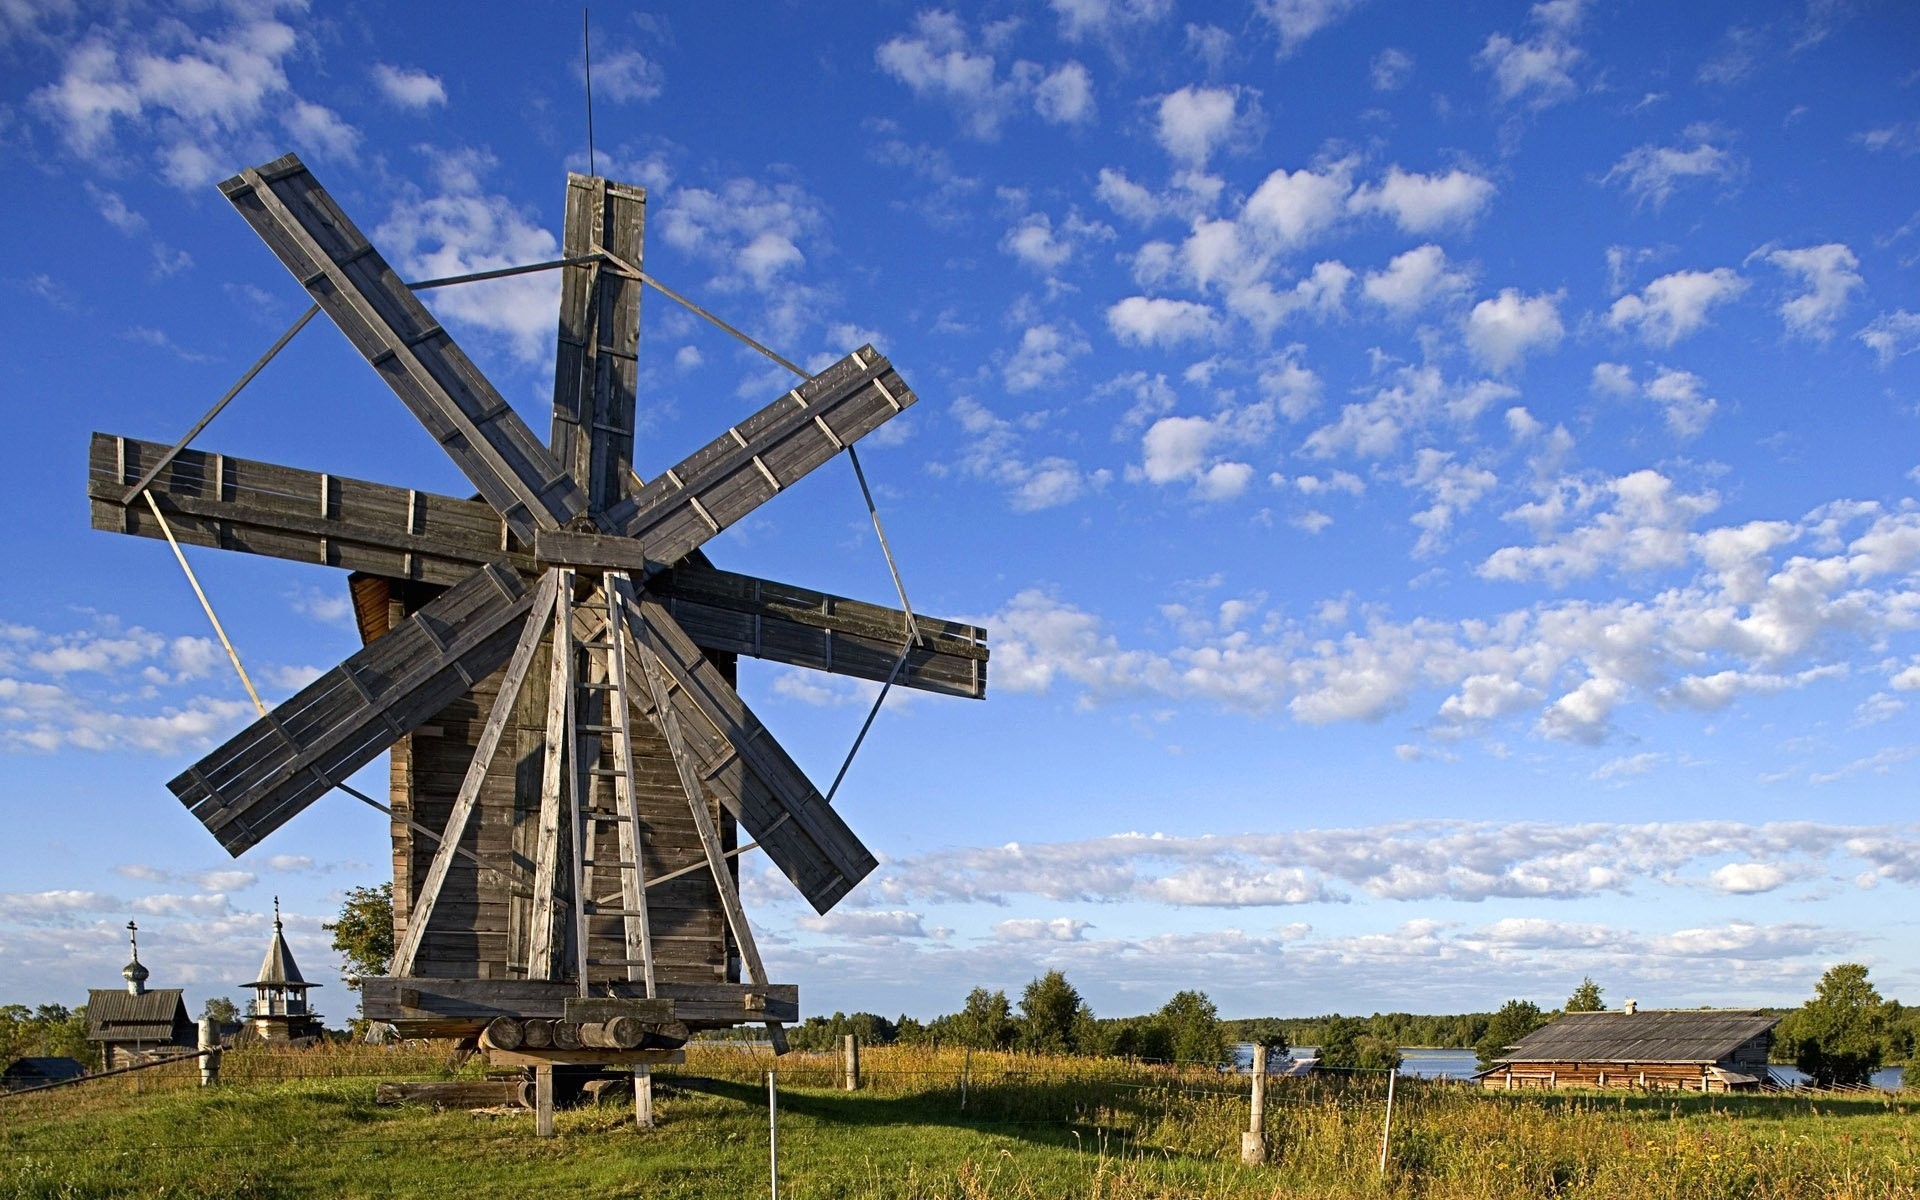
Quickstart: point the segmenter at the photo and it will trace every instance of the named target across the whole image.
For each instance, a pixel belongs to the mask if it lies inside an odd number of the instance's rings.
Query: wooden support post
[[[554,1094],[553,1065],[543,1064],[535,1067],[535,1106],[536,1137],[551,1138],[555,1136],[554,1123]]]
[[[843,1089],[850,1092],[860,1090],[860,1070],[859,1043],[856,1034],[848,1033],[843,1038],[844,1068],[844,1076]]]
[[[635,1067],[634,1082],[635,1116],[637,1128],[650,1129],[656,1126],[653,1103],[653,1076],[651,1066],[641,1065]]]
[[[198,1037],[200,1086],[211,1087],[218,1083],[222,1054],[219,1041],[218,1023],[211,1017],[201,1017],[198,1028]]]
[[[778,1112],[776,1074],[770,1069],[767,1074],[770,1138],[769,1146],[770,1156],[770,1192],[771,1200],[778,1200],[779,1195],[778,1172]]]
[[[1256,1044],[1253,1048],[1251,1091],[1251,1111],[1248,1130],[1243,1132],[1241,1140],[1241,1162],[1250,1165],[1259,1165],[1267,1162],[1267,1152],[1264,1137],[1265,1105],[1268,1068],[1268,1047],[1264,1044]]]
[[[568,710],[572,687],[573,632],[571,614],[572,571],[560,570],[554,601],[553,637],[535,867],[535,879],[528,965],[529,979],[554,979],[555,903],[560,884],[558,873],[562,814],[562,765],[572,748],[565,743]]]
[[[1385,1113],[1379,1158],[1378,1173],[1384,1177],[1388,1159],[1396,1080],[1398,1073],[1398,1068],[1390,1068],[1388,1078],[1388,1087]]]

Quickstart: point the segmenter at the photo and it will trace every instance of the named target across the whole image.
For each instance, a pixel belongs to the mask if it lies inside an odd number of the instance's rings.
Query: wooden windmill
[[[231,854],[240,855],[390,747],[396,953],[390,976],[362,981],[365,1014],[416,1033],[513,1039],[514,1023],[564,1049],[593,1018],[645,1015],[652,1046],[671,1045],[689,1030],[764,1021],[780,1041],[780,1022],[798,1019],[797,988],[769,983],[738,896],[737,855],[757,845],[823,914],[875,867],[875,859],[734,691],[736,654],[962,697],[985,694],[985,631],[715,569],[699,550],[703,544],[916,400],[885,358],[867,346],[811,377],[647,483],[631,471],[642,248],[644,191],[596,177],[569,176],[563,270],[551,444],[540,442],[295,156],[288,156],[221,183],[222,191],[481,493],[466,500],[95,433],[89,490],[95,528],[346,568],[365,647],[179,775],[168,786]],[[572,1061],[609,1061],[609,1051],[585,1048]]]

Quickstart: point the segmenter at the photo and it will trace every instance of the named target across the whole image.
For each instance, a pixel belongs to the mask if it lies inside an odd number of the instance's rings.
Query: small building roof
[[[1749,1010],[1641,1010],[1631,1013],[1619,1011],[1568,1013],[1525,1037],[1497,1061],[1504,1064],[1556,1062],[1613,1063],[1641,1063],[1664,1062],[1710,1064],[1724,1058],[1746,1042],[1771,1030],[1780,1019]]]
[[[275,897],[274,934],[256,981],[242,986],[305,989],[320,986],[305,981],[284,938],[277,897]]]
[[[18,1081],[55,1081],[81,1077],[86,1074],[86,1067],[78,1060],[65,1056],[34,1056],[19,1058],[7,1066],[4,1072],[0,1072],[0,1078]]]
[[[173,1040],[177,1025],[189,1023],[184,1004],[182,989],[155,989],[136,995],[118,989],[90,989],[87,1008],[89,1041],[166,1043]]]

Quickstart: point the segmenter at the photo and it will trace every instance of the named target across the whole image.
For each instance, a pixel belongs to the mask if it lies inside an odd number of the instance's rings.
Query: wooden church
[[[128,921],[131,958],[121,973],[125,982],[124,989],[90,989],[87,1010],[88,1025],[87,1040],[100,1047],[103,1070],[129,1067],[195,1050],[197,1046],[197,1028],[187,1014],[181,988],[150,989],[146,986],[151,973],[138,959],[136,922]]]
[[[245,1017],[245,1029],[250,1036],[264,1043],[307,1045],[324,1034],[324,1027],[318,1014],[311,1011],[306,993],[312,988],[322,986],[305,981],[285,939],[278,900],[275,896],[273,936],[256,980],[242,986],[253,989],[255,996]]]

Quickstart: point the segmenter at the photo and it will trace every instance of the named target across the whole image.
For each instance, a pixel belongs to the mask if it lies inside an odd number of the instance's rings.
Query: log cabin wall
[[[532,914],[532,866],[536,844],[552,641],[550,634],[539,647],[461,844],[485,862],[511,867],[512,882],[461,857],[454,859],[412,972],[423,978],[525,979]],[[738,962],[688,805],[665,741],[643,720],[632,724],[637,809],[642,830],[644,878],[655,878],[688,866],[699,868],[646,893],[657,981],[680,983],[738,982]],[[437,845],[402,823],[408,819],[430,829],[444,828],[504,674],[504,666],[394,746],[391,753],[392,840],[395,942],[404,937],[413,899],[425,881]],[[385,617],[388,628],[431,600],[440,589],[390,581]],[[589,958],[627,958],[620,917],[591,918]],[[612,823],[589,823],[592,859],[619,861],[618,830]],[[709,796],[705,800],[728,849],[737,844],[735,820]],[[588,803],[592,808],[613,808],[608,776],[595,775]],[[618,907],[618,885],[606,871],[595,889],[606,906]],[[595,966],[589,981],[627,979],[622,966]],[[731,684],[736,676],[734,655],[709,655]],[[561,837],[563,891],[571,877],[568,836]],[[602,739],[599,768],[612,770],[612,748]],[[556,959],[571,975],[571,955]],[[570,933],[571,920],[555,921]],[[738,859],[728,860],[736,879]]]

